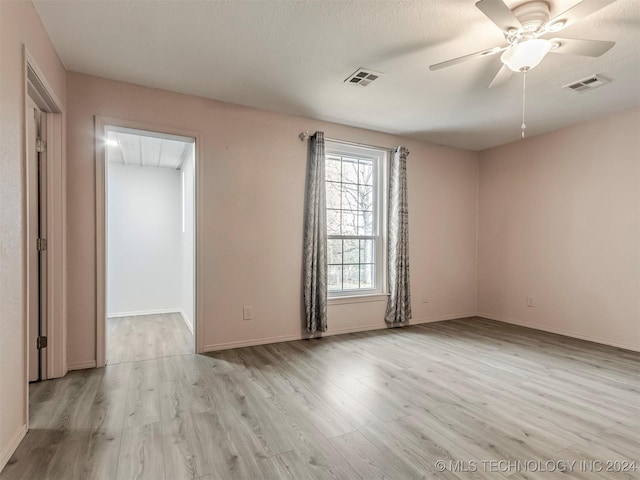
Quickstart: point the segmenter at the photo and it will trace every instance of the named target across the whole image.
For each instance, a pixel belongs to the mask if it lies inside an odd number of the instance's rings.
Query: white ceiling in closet
[[[136,166],[180,169],[185,159],[189,156],[192,147],[191,143],[154,136],[148,136],[117,131],[109,131],[107,135],[107,155],[109,163],[117,163]]]

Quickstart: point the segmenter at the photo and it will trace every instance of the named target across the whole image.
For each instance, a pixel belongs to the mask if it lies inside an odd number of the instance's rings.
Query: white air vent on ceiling
[[[591,76],[573,83],[563,86],[563,88],[568,88],[579,93],[585,92],[606,84],[610,82],[610,80],[597,74],[592,76]]]
[[[360,68],[345,80],[346,83],[349,83],[362,86],[366,86],[384,74],[377,72]]]

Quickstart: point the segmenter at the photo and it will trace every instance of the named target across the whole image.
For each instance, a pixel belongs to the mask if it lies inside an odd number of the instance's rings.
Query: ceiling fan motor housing
[[[524,3],[516,7],[512,10],[514,15],[522,25],[522,29],[514,28],[505,32],[505,36],[511,44],[534,38],[547,32],[544,28],[550,17],[550,6],[548,2],[536,0]]]

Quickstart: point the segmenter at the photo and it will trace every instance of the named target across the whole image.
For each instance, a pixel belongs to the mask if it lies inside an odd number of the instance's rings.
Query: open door
[[[45,148],[45,128],[44,115],[32,100],[28,97],[26,114],[27,122],[27,166],[26,170],[27,182],[27,260],[28,291],[27,296],[29,375],[29,382],[41,380],[46,369],[43,364],[46,360],[43,350],[46,346],[46,317],[47,283],[46,233],[47,229],[46,218],[46,164],[44,152]]]

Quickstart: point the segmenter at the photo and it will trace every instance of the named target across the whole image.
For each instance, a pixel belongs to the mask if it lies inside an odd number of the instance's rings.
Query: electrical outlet
[[[429,301],[428,297],[426,293],[423,293],[422,296],[422,303],[429,303]]]
[[[535,307],[535,297],[531,296],[528,296],[527,299],[527,306],[531,307]]]
[[[252,312],[252,306],[244,306],[243,309],[243,320],[252,320],[253,317]]]

